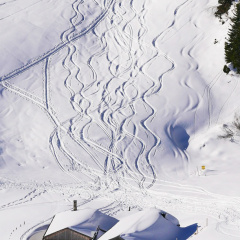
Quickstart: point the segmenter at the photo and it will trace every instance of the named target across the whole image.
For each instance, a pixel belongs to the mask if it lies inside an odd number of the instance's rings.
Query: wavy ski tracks
[[[121,135],[127,133],[123,132],[123,125],[125,124],[126,120],[125,118],[123,121],[124,122],[119,125],[116,125],[113,120],[113,116],[122,108],[125,106],[121,105],[119,105],[121,106],[115,109],[110,111],[108,110],[109,112],[108,115],[106,110],[104,110],[102,120],[108,124],[112,125],[112,133],[115,132],[119,132],[118,128],[119,129],[121,129],[121,134],[117,138],[115,137],[112,139],[118,139],[118,141],[110,147],[111,149],[115,148],[114,145],[117,145],[120,139],[122,139]],[[113,81],[115,77],[119,77],[126,72],[126,69],[120,72],[118,71],[117,75],[111,70],[113,65],[113,62],[109,60],[109,70],[113,76],[114,77],[110,79],[106,85],[105,92],[105,94],[103,91],[103,100],[104,98],[103,104],[109,106],[109,102],[106,102],[107,98],[107,96],[110,96],[110,91],[109,93],[108,86],[110,85],[111,81]],[[120,42],[115,38],[118,45],[120,45],[120,49],[121,47]],[[124,41],[124,37],[121,37],[121,35],[118,36],[120,36],[119,41],[120,39]],[[117,27],[118,33],[120,32],[118,29],[117,25],[114,25],[116,29]],[[137,164],[135,165],[138,171],[139,171],[138,166]],[[126,82],[125,80],[122,86],[123,86],[127,83]],[[115,6],[114,10],[115,12],[117,11]],[[123,87],[121,87],[117,89],[123,89]],[[115,93],[119,92],[116,89]],[[128,49],[129,53],[129,57],[130,55],[130,51]],[[123,96],[125,95],[124,92],[120,91],[124,94]],[[108,160],[106,160],[106,164],[107,164]],[[114,21],[111,23],[114,24]],[[111,102],[111,106],[113,103]],[[129,165],[127,168],[129,169]],[[115,140],[114,140],[112,141],[117,141]],[[104,166],[106,167],[108,165]],[[113,164],[112,167],[114,167]],[[127,23],[125,26],[126,27]],[[108,98],[109,100],[112,101]],[[112,135],[113,136],[116,134]]]
[[[150,175],[152,175],[152,183],[146,187],[148,188],[152,187],[157,179],[152,157],[161,143],[161,139],[151,130],[150,123],[154,117],[157,110],[148,102],[148,97],[161,91],[162,81],[163,77],[175,70],[175,62],[158,48],[157,43],[163,35],[167,35],[169,29],[173,27],[177,20],[177,15],[181,8],[187,4],[189,0],[184,2],[177,7],[174,12],[174,19],[172,24],[152,41],[152,46],[149,46],[145,43],[144,38],[148,31],[145,16],[147,12],[147,1],[142,1],[140,11],[135,9],[133,0],[128,3],[121,1],[105,1],[103,13],[86,29],[82,30],[80,34],[74,35],[77,27],[84,21],[84,15],[80,12],[83,1],[75,1],[72,3],[73,15],[69,20],[71,27],[62,33],[61,37],[62,45],[51,51],[47,55],[15,72],[2,78],[2,84],[7,84],[6,80],[17,75],[33,66],[40,61],[45,60],[45,102],[45,106],[40,104],[48,113],[55,125],[55,129],[49,139],[50,148],[56,160],[56,154],[53,145],[53,141],[57,141],[60,144],[54,145],[71,161],[79,162],[64,145],[61,135],[61,131],[67,132],[71,139],[85,149],[98,166],[101,168],[101,165],[95,156],[90,153],[92,148],[107,155],[105,163],[105,173],[109,171],[109,163],[113,172],[124,171],[135,179],[136,173],[140,175],[141,181],[140,186],[145,189],[144,182],[150,176],[141,169],[141,165],[146,165],[150,170]],[[68,129],[64,129],[64,123],[59,122],[51,106],[49,89],[48,76],[50,56],[63,48],[67,47],[68,51],[62,63],[67,72],[67,76],[64,83],[70,94],[70,103],[72,107],[76,112],[76,116],[69,118],[70,125]],[[85,91],[98,84],[98,70],[93,67],[95,60],[105,54],[109,64],[108,69],[112,76],[104,85],[102,95],[102,101],[99,105],[99,117],[102,122],[102,128],[111,140],[111,143],[108,149],[102,147],[97,143],[86,137],[86,133],[94,121],[91,112],[92,98],[85,98]],[[72,86],[71,81],[77,81],[82,84],[79,77],[81,70],[74,56],[78,53],[76,41],[79,37],[91,32],[101,40],[101,48],[96,52],[87,60],[87,64],[93,75],[93,80],[91,84],[87,86],[82,85],[81,91],[76,93]],[[118,152],[118,147],[125,135],[131,138],[131,144],[125,147],[126,153],[131,146],[132,143],[141,147],[135,161],[135,169],[131,168],[126,156],[120,156]],[[157,81],[145,72],[150,64],[156,60],[158,56],[162,56],[171,63],[171,67],[160,75]],[[126,127],[136,114],[135,107],[136,101],[140,101],[145,108],[147,113],[144,117],[141,122],[133,122],[134,132],[129,132]],[[110,48],[106,40],[107,34],[114,32],[114,41],[118,50],[117,56],[111,60],[108,56]],[[136,78],[132,77],[140,74],[150,81],[150,87],[146,89],[141,93],[138,91]],[[97,26],[104,18],[110,22],[109,28],[98,37],[95,31]],[[125,100],[127,95],[126,88],[131,85],[136,89],[138,95],[131,99]],[[129,58],[127,67],[121,68],[122,63],[120,57],[121,51],[125,52]],[[137,19],[139,26],[137,30],[137,39],[133,38],[131,22]],[[139,132],[145,132],[152,140],[151,146],[138,136]],[[79,129],[77,125],[84,115],[88,119],[87,123],[81,127],[81,134],[76,133]],[[119,120],[119,112],[130,107],[131,113]],[[144,59],[145,51],[145,47],[150,47],[152,51],[152,56],[148,59]],[[110,89],[110,85],[117,79],[121,79],[122,83],[114,89]],[[133,41],[138,43],[139,51],[133,52]],[[130,17],[126,16],[127,11],[126,6],[132,11]],[[67,172],[61,163],[57,160],[58,165],[63,171]],[[85,101],[87,106],[84,109],[80,103]],[[75,101],[76,95],[80,96],[81,101]],[[129,73],[130,78],[124,77]],[[186,153],[179,153],[184,155],[187,159]],[[101,91],[98,87],[97,91]]]
[[[102,14],[78,34],[77,30],[85,20],[84,16],[81,12],[81,5],[85,2],[76,0],[72,4],[73,14],[69,20],[70,27],[61,34],[61,44],[48,53],[19,69],[1,78],[0,84],[5,88],[32,102],[41,108],[48,116],[55,128],[49,137],[49,148],[60,170],[73,179],[80,189],[84,189],[87,196],[85,203],[89,202],[98,197],[109,196],[113,202],[101,210],[112,215],[126,207],[123,203],[139,208],[150,206],[165,207],[171,209],[178,207],[184,210],[209,214],[209,210],[216,218],[220,215],[221,221],[231,220],[236,221],[240,215],[237,206],[239,202],[239,198],[230,198],[210,193],[200,188],[160,180],[159,171],[156,171],[156,159],[155,154],[161,146],[162,140],[151,124],[157,114],[158,109],[151,99],[155,95],[161,96],[164,79],[174,74],[178,67],[176,59],[172,59],[161,47],[161,43],[168,40],[171,31],[178,26],[178,19],[181,9],[189,5],[193,0],[182,1],[174,10],[171,24],[166,26],[163,31],[149,42],[147,38],[149,31],[146,18],[148,6],[148,0],[132,0],[128,2],[123,0],[93,1],[102,7]],[[68,101],[75,113],[62,123],[55,111],[51,99],[55,96],[51,96],[51,57],[63,48],[68,51],[61,61],[62,68],[66,74],[62,80],[63,84],[69,95]],[[7,80],[16,76],[40,62],[44,64],[44,101],[10,84]],[[206,97],[208,102],[209,127],[213,122],[212,117],[211,90],[222,75],[218,74],[206,87],[202,97],[197,94],[188,98],[186,109],[181,114],[192,113],[197,122],[198,106],[200,99]],[[193,47],[205,36],[197,35],[194,42],[184,47],[179,55],[187,59],[189,71],[199,71],[199,63],[194,60]],[[98,39],[98,46],[88,54],[77,57],[80,53],[81,37]],[[158,77],[154,77],[148,72],[148,68],[161,57],[169,64],[167,69],[160,70]],[[179,149],[174,142],[172,156],[181,159],[184,167],[190,159],[186,151]],[[184,90],[193,92],[189,78],[185,77],[178,83]],[[87,159],[83,159],[74,152],[71,144],[80,148],[86,153]],[[164,129],[169,138],[172,138],[170,128],[178,122],[174,118]],[[9,207],[24,203],[24,198],[9,203]],[[90,179],[83,188],[82,174]],[[83,64],[91,72],[87,78],[84,74]],[[177,193],[164,193],[163,188],[168,188]],[[39,226],[37,225],[22,235],[21,239],[25,239],[30,230]],[[232,202],[232,209],[227,209],[227,202]],[[180,110],[175,108],[174,117],[178,115]],[[107,144],[102,144],[101,139],[106,139]],[[75,88],[73,83],[78,83],[79,89]],[[33,191],[27,199],[35,196]],[[95,163],[96,169],[92,167],[91,163]],[[134,192],[136,197],[127,193]],[[190,196],[195,193],[199,198]],[[233,94],[238,85],[233,88]],[[100,138],[95,138],[95,133]]]
[[[0,78],[0,81],[4,81],[11,78],[15,77],[20,74],[28,70],[39,63],[52,55],[57,53],[58,52],[66,46],[71,43],[84,36],[98,26],[99,23],[105,18],[108,13],[108,12],[112,5],[115,1],[114,0],[110,0],[106,2],[106,7],[103,11],[97,18],[81,31],[77,34],[72,37],[71,38],[71,39],[65,41],[59,44],[49,51],[43,55],[35,59],[30,61],[30,62],[18,69],[17,69],[10,73]]]
[[[73,141],[85,149],[89,154],[91,156],[95,159],[91,153],[76,140],[73,130],[75,128],[74,126],[79,120],[84,111],[81,107],[78,102],[75,101],[75,97],[77,93],[72,89],[71,84],[72,79],[75,79],[80,82],[78,78],[78,73],[79,75],[80,70],[76,63],[74,62],[73,57],[77,50],[75,44],[71,42],[68,46],[68,52],[65,58],[62,63],[63,67],[67,70],[68,74],[64,82],[65,87],[67,88],[71,95],[70,99],[70,103],[73,109],[77,112],[76,116],[68,120],[70,124],[67,134],[71,137]],[[80,164],[82,171],[86,173],[86,170],[90,178],[94,175],[93,179],[97,179],[96,178],[96,174],[93,174],[93,169],[89,169],[76,159],[65,146],[63,141],[61,137],[61,132],[59,128],[59,130],[55,129],[55,133],[53,131],[53,135],[55,134],[58,144],[57,145],[58,149],[63,153],[70,162],[73,167],[73,162]],[[72,6],[75,13],[73,17],[69,20],[72,25],[72,31],[68,32],[64,32],[61,37],[63,42],[69,39],[71,34],[75,32],[76,26],[73,24],[76,22],[79,14],[81,17],[81,22],[84,19],[82,14],[78,11],[79,5],[83,3],[82,1],[75,1]],[[77,177],[76,178],[73,174],[69,174],[68,169],[67,172],[58,159],[54,150],[52,141],[50,141],[50,147],[54,156],[60,167],[60,169],[78,181],[82,181]],[[65,123],[59,123],[58,128],[63,126]],[[95,162],[101,167],[97,161]],[[50,140],[54,139],[51,136]],[[75,73],[73,75],[73,68]],[[81,97],[83,95],[80,93]],[[99,178],[98,174],[97,178]]]

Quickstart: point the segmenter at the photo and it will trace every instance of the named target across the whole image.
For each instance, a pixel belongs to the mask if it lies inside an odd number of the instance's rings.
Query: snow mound
[[[176,239],[176,238],[181,239],[186,239],[192,235],[197,229],[197,224],[192,225],[185,228],[181,228],[176,225],[177,221],[172,215],[167,218],[168,214],[162,214],[162,212],[156,209],[146,209],[146,210],[135,213],[122,219],[111,229],[98,240],[108,240],[113,238],[119,236],[126,240],[143,239],[148,239],[157,240],[161,239],[165,240]]]

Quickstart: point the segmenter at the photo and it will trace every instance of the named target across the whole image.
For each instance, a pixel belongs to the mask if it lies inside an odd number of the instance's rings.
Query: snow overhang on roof
[[[101,237],[100,236],[99,240],[107,240],[115,238],[119,236],[126,240],[149,239],[154,240],[165,239],[167,235],[169,239],[176,239],[177,236],[180,239],[186,239],[192,235],[197,229],[197,225],[195,224],[186,228],[182,228],[178,227],[179,223],[178,220],[169,214],[165,214],[165,218],[162,214],[163,212],[156,209],[148,209],[143,211],[135,213],[123,218],[112,228]]]
[[[80,209],[76,211],[67,211],[56,214],[51,223],[45,235],[46,236],[47,236],[63,229],[68,228],[85,235],[91,237],[93,237],[94,233],[96,230],[98,226],[106,231],[113,227],[118,221],[118,220],[114,218],[102,213],[99,211],[95,209]]]

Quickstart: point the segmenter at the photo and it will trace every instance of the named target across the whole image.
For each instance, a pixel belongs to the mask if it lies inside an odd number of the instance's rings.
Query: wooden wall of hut
[[[67,228],[65,229],[64,229],[49,235],[44,237],[43,240],[91,240],[92,238],[83,234],[77,232],[73,230]]]

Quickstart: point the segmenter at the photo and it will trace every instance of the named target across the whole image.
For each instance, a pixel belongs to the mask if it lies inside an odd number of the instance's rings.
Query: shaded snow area
[[[174,239],[235,240],[240,238],[240,194],[239,187],[240,151],[239,140],[218,138],[223,134],[222,125],[231,123],[239,112],[240,103],[239,94],[240,89],[239,76],[232,72],[226,76],[222,71],[224,64],[224,43],[230,23],[229,17],[224,16],[224,25],[213,15],[219,0],[180,0],[174,1],[152,0],[60,0],[0,0],[0,183],[0,234],[2,240],[39,240],[48,228],[53,216],[59,216],[72,208],[72,200],[78,200],[79,209],[97,209],[102,213],[119,221],[102,239],[120,234],[125,239],[161,239],[170,240]],[[78,219],[68,217],[72,227],[87,218],[89,213],[81,215]],[[167,213],[165,219],[158,211]],[[93,223],[89,223],[89,229],[93,229]],[[198,226],[197,234],[193,234]]]
[[[132,214],[123,218],[112,228],[102,236],[99,240],[105,240],[112,239],[115,237],[119,236],[126,240],[141,239],[151,239],[155,240],[164,239],[185,239],[189,238],[192,234],[196,232],[197,228],[196,224],[185,228],[181,228],[178,226],[178,221],[172,216],[167,214],[163,216],[157,209],[146,209],[146,210]]]

